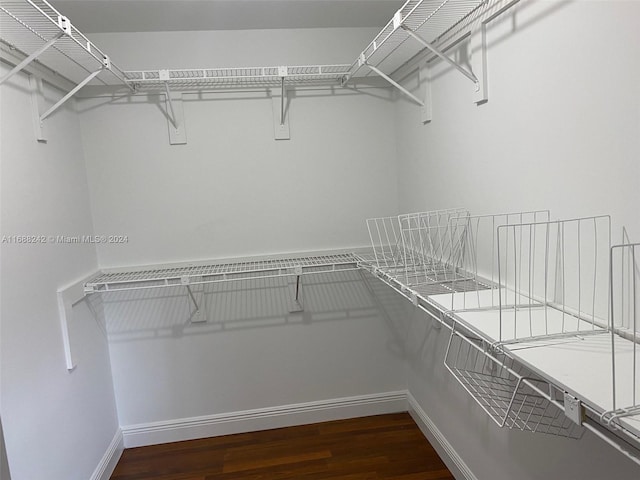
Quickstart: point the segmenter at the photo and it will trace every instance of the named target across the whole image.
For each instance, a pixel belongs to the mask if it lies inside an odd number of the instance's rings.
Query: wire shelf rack
[[[405,27],[435,46],[454,43],[468,33],[476,21],[495,9],[503,1],[499,0],[408,0],[352,64],[347,78],[376,74],[367,65],[371,65],[390,75],[424,49],[412,40]]]
[[[521,366],[499,351],[492,351],[480,340],[470,338],[453,329],[451,334],[444,361],[445,366],[461,385],[499,427],[503,427],[572,438],[580,438],[585,430],[567,417],[562,406],[552,400],[551,385],[547,382],[533,376]]]
[[[468,280],[469,276],[462,270],[464,253],[464,227],[450,221],[454,218],[467,217],[469,212],[461,208],[412,213],[391,217],[383,217],[367,219],[367,226],[372,248],[373,256],[370,260],[372,266],[406,286],[442,286]],[[455,291],[450,288],[445,291]]]
[[[126,71],[125,76],[128,83],[134,85],[140,90],[147,90],[164,89],[165,84],[179,89],[226,88],[281,87],[283,79],[285,86],[303,86],[334,85],[339,86],[343,77],[349,71],[349,65],[313,65],[309,66],[292,66],[248,67],[191,69],[130,71]]]
[[[612,374],[612,409],[604,413],[602,417],[604,422],[612,428],[621,428],[620,420],[630,416],[640,415],[640,353],[639,349],[640,337],[640,268],[638,262],[640,258],[640,243],[632,243],[626,238],[624,243],[611,246],[610,261],[610,287]],[[617,341],[616,336],[620,336],[631,342],[623,342]],[[626,231],[622,236],[626,237]]]
[[[193,266],[114,273],[102,273],[86,282],[85,289],[87,293],[144,289],[188,285],[194,285],[228,281],[296,275],[316,274],[358,269],[358,258],[352,254],[341,254],[240,262],[211,264]]]
[[[125,74],[110,61],[109,57],[76,28],[57,10],[47,0],[0,0],[0,40],[11,48],[19,51],[27,57],[42,49],[47,43],[59,37],[51,47],[41,52],[37,57],[38,62],[73,83],[78,84],[98,69],[103,69],[107,72],[92,79],[88,84],[95,85],[115,85],[125,83]]]

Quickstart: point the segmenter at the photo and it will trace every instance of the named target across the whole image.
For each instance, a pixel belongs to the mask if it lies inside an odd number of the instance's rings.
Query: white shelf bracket
[[[424,39],[418,35],[405,25],[402,26],[406,33],[417,41],[437,56],[448,63],[470,80],[475,84],[478,85],[478,80],[474,73],[469,71],[460,65],[444,53],[432,45]]]
[[[294,266],[294,273],[296,276],[296,282],[294,286],[294,291],[293,308],[290,309],[290,313],[302,312],[304,309],[302,301],[302,266]]]
[[[195,310],[191,317],[191,322],[194,323],[203,322],[207,320],[202,314],[200,306],[192,289],[190,284],[192,279],[189,277],[181,277],[181,284],[185,286],[190,300],[194,304]]]
[[[65,31],[61,31],[34,52],[28,56],[17,65],[0,80],[0,85],[8,80],[23,69],[28,65],[40,55],[52,46],[65,34]]]
[[[104,70],[105,66],[92,73],[69,92],[55,104],[43,114],[40,117],[40,121],[43,121],[51,115],[76,93],[100,73]]]
[[[35,136],[38,142],[47,142],[46,128],[40,117],[40,112],[44,110],[45,106],[44,100],[43,83],[42,79],[34,75],[29,75],[29,84],[31,99],[32,116]]]
[[[290,138],[289,117],[287,109],[288,105],[287,90],[286,89],[285,80],[288,75],[288,69],[286,66],[278,67],[278,74],[281,80],[280,97],[273,97],[274,137],[277,140],[289,140]]]
[[[166,101],[168,108],[168,119],[172,125],[176,129],[174,130],[179,130],[179,123],[176,117],[171,91],[167,81],[164,82],[165,89]]]
[[[482,23],[479,28],[472,32],[470,42],[471,66],[477,77],[476,89],[474,95],[474,102],[478,105],[485,104],[488,100],[488,73],[487,50],[487,27],[486,23]]]
[[[77,349],[75,345],[78,343],[78,319],[74,318],[73,311],[74,307],[85,299],[86,293],[84,290],[84,285],[93,275],[61,288],[57,290],[57,296],[58,310],[60,321],[66,367],[69,372],[73,371],[79,362],[76,354]]]
[[[179,145],[187,143],[185,118],[184,117],[183,97],[181,93],[172,92],[169,86],[169,80],[170,78],[168,70],[159,70],[160,80],[164,80],[165,92],[165,98],[166,108],[164,112],[168,122],[169,136],[169,141],[171,145]]]
[[[397,82],[376,67],[370,64],[365,62],[368,68],[369,68],[381,77],[394,86],[399,90],[405,95],[421,106],[424,106],[424,102],[418,98],[410,92]]]
[[[428,64],[421,70],[421,74],[424,78],[424,101],[421,112],[421,120],[424,125],[431,122],[433,117],[432,110],[432,104],[431,81],[431,73]]]

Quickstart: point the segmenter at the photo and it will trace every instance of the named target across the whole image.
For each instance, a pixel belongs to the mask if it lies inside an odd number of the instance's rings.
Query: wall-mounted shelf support
[[[289,67],[285,66],[276,67],[277,69],[280,80],[280,98],[275,97],[273,100],[274,128],[274,136],[276,140],[290,140],[289,117],[287,110],[288,102],[286,86],[286,79],[289,75]]]
[[[175,129],[177,130],[179,129],[179,125],[178,121],[176,117],[173,101],[171,96],[171,92],[167,81],[165,83],[166,102],[168,106],[168,119]]]
[[[106,68],[109,68],[105,66],[93,72],[69,92],[55,104],[44,113],[40,117],[40,121],[43,121],[52,114],[72,97],[82,88]],[[105,57],[105,65],[109,63],[108,57]]]
[[[377,74],[399,90],[405,95],[421,106],[424,106],[424,102],[414,95],[401,85],[386,74],[376,67],[366,62],[363,54],[359,60],[361,62]]]
[[[470,80],[476,85],[476,88],[478,88],[478,78],[471,72],[466,69],[448,56],[443,52],[437,48],[432,45],[410,29],[406,25],[402,25],[402,28],[406,31],[408,35],[412,37],[430,51],[440,58],[448,63]]]
[[[432,121],[432,105],[431,82],[431,73],[428,65],[423,69],[424,85],[424,101],[421,112],[421,120],[423,124],[428,123]]]
[[[181,284],[185,285],[190,301],[194,304],[195,310],[191,317],[191,322],[201,322],[206,320],[202,314],[201,316],[201,311],[199,303],[196,298],[190,284],[191,284],[191,278],[188,276],[182,276],[181,279]]]
[[[78,341],[76,331],[78,327],[78,321],[73,314],[73,310],[76,305],[85,300],[87,294],[84,288],[85,283],[92,277],[88,277],[61,288],[57,292],[57,296],[58,310],[60,321],[66,367],[69,372],[73,371],[78,364],[77,351],[75,346]]]
[[[40,111],[44,110],[44,95],[43,82],[41,78],[34,75],[29,75],[29,83],[31,99],[32,119],[33,119],[34,131],[37,142],[47,142],[47,137],[44,123],[40,120]]]
[[[169,85],[171,75],[169,70],[159,70],[159,80],[163,81],[166,106],[164,113],[168,120],[169,140],[171,145],[187,144],[183,102],[182,93],[172,92]]]
[[[470,62],[472,66],[472,70],[477,73],[477,79],[476,90],[474,96],[474,102],[478,105],[485,104],[488,100],[488,73],[487,50],[487,41],[486,37],[487,23],[482,23],[478,29],[472,32],[471,36],[469,49],[471,56]]]
[[[304,309],[302,302],[302,282],[303,266],[299,265],[294,267],[294,273],[296,276],[296,282],[294,288],[294,293],[293,308],[290,309],[290,313],[302,312]]]
[[[63,35],[65,35],[66,31],[61,31],[52,38],[38,49],[34,52],[28,56],[17,65],[0,80],[0,85],[2,84],[18,73],[22,70],[34,60],[43,53],[56,43]]]

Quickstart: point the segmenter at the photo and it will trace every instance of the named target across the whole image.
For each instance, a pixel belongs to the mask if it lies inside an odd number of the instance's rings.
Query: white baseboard
[[[399,391],[334,399],[212,415],[124,426],[122,430],[124,438],[124,446],[127,448],[216,436],[269,429],[349,418],[407,411],[407,391]]]
[[[120,458],[124,449],[123,432],[118,428],[107,450],[89,480],[108,480],[113,472]]]
[[[471,470],[429,417],[424,411],[417,401],[410,392],[407,392],[407,398],[409,413],[457,480],[478,480]]]

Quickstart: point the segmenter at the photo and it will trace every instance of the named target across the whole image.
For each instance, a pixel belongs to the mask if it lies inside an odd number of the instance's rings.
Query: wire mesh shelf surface
[[[366,65],[370,64],[390,75],[421,51],[424,48],[414,41],[402,26],[416,33],[426,41],[435,46],[452,44],[466,35],[481,18],[490,14],[504,3],[502,0],[408,0],[353,63],[350,67],[349,77],[367,76],[373,73]]]
[[[2,42],[28,56],[37,51],[47,43],[59,36],[53,45],[38,56],[37,61],[72,82],[78,84],[90,74],[103,68],[109,72],[96,77],[89,83],[95,85],[118,84],[124,83],[124,74],[118,67],[108,60],[108,56],[97,47],[46,0],[0,0],[0,38]],[[105,68],[108,62],[109,68]]]
[[[454,330],[451,334],[444,362],[446,367],[463,387],[499,427],[503,427],[572,438],[580,438],[584,429],[569,419],[558,405],[551,401],[551,388],[548,382],[533,376],[510,358],[498,351],[491,351],[479,340],[474,340]]]
[[[343,76],[348,73],[349,65],[308,65],[310,66],[258,67],[246,67],[166,70],[125,71],[125,75],[128,82],[135,85],[141,90],[163,89],[166,84],[184,89],[197,89],[206,87],[219,88],[281,87],[283,78],[286,86],[339,85]]]
[[[450,219],[468,215],[464,209],[451,209],[407,214],[391,217],[372,218],[366,221],[373,252],[373,265],[406,286],[431,285],[463,281],[469,278],[460,269],[464,252],[464,246],[461,241],[463,228],[451,228]]]
[[[163,286],[174,286],[186,284],[195,284],[290,275],[298,275],[358,269],[358,259],[352,254],[336,254],[330,255],[225,263],[170,268],[116,273],[102,273],[92,279],[85,284],[85,290],[89,292],[102,291],[128,290],[142,288],[151,288]]]

